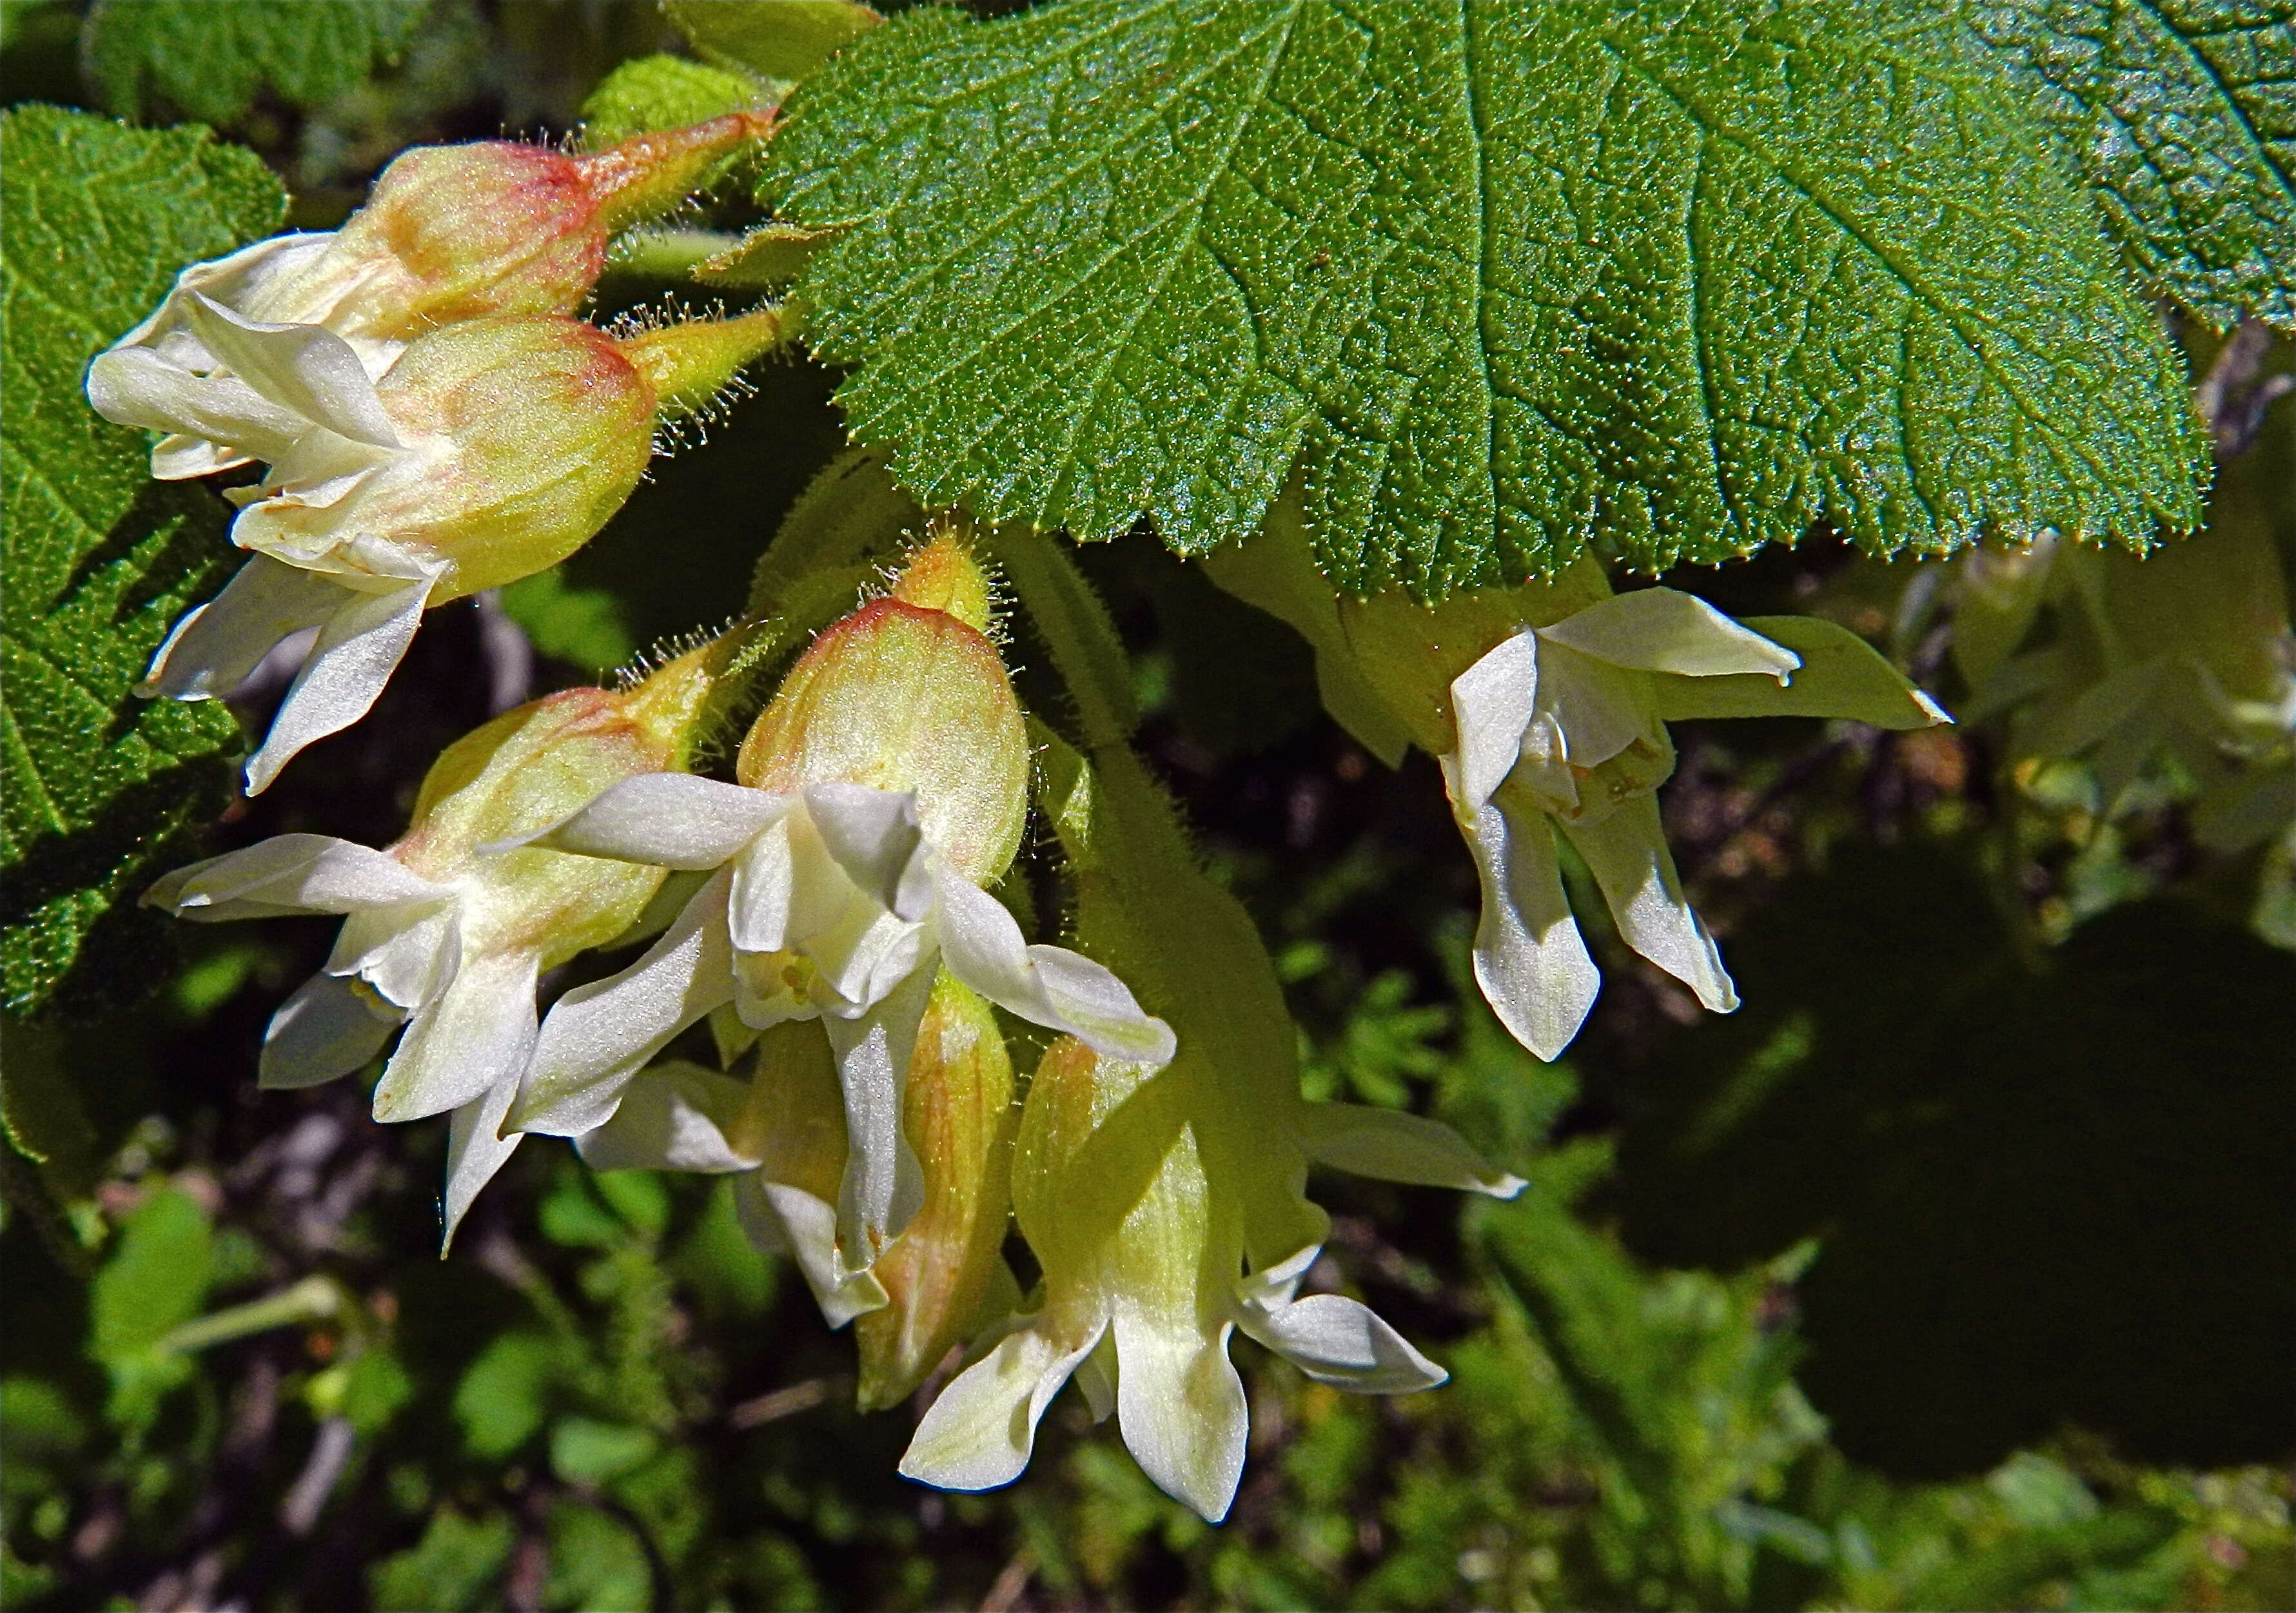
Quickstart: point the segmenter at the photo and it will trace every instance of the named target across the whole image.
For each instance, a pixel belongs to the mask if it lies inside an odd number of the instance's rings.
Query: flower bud
[[[855,1323],[860,1358],[858,1401],[863,1411],[888,1407],[907,1395],[976,1322],[1002,1267],[1001,1248],[1007,1223],[1009,1154],[1016,1119],[1011,1061],[991,1010],[980,998],[944,973],[939,978],[918,1031],[904,1100],[904,1129],[922,1166],[924,1206],[879,1257],[873,1270],[889,1297],[888,1307],[864,1314]]]
[[[256,318],[325,324],[339,334],[406,340],[435,325],[494,315],[571,312],[586,298],[603,271],[612,233],[676,205],[719,158],[767,132],[769,115],[740,111],[686,128],[642,135],[589,156],[574,156],[551,148],[500,141],[415,148],[399,156],[380,177],[367,203],[338,232],[325,252],[278,288],[268,308],[242,310]]]
[[[786,795],[822,783],[848,783],[914,796],[919,824],[949,866],[977,886],[994,884],[1017,853],[1025,815],[1029,754],[1024,722],[998,651],[987,636],[988,585],[957,535],[945,530],[914,554],[888,595],[870,602],[823,632],[797,662],[741,746],[737,778],[750,787]]]

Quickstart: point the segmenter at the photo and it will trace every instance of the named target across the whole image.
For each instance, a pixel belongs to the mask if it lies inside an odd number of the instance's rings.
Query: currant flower
[[[152,452],[152,475],[165,480],[197,477],[277,455],[266,451],[293,422],[242,364],[235,344],[215,342],[211,308],[247,324],[319,329],[333,335],[368,377],[381,377],[414,338],[441,325],[496,315],[572,313],[599,279],[613,232],[677,204],[720,159],[769,132],[769,114],[741,111],[682,129],[644,135],[588,156],[503,141],[411,149],[387,167],[368,201],[339,231],[277,236],[184,271],[159,308],[92,364],[89,396],[107,418],[168,432]]]
[[[1027,1466],[1036,1427],[1053,1396],[1075,1376],[1097,1417],[1114,1410],[1126,1444],[1152,1481],[1213,1522],[1226,1516],[1240,1478],[1249,1424],[1244,1392],[1226,1347],[1238,1328],[1318,1380],[1355,1392],[1389,1394],[1434,1387],[1447,1376],[1361,1303],[1335,1294],[1295,1295],[1320,1249],[1309,1244],[1272,1267],[1244,1274],[1245,1205],[1224,1186],[1201,1133],[1185,1073],[1105,1058],[1065,1037],[1048,1049],[1029,1088],[1014,1156],[1012,1191],[1018,1224],[1045,1269],[1040,1302],[945,1388],[922,1419],[899,1469],[905,1476],[945,1488],[980,1490],[1012,1483]]]
[[[761,1249],[791,1254],[832,1328],[854,1322],[861,1363],[857,1399],[865,1411],[897,1404],[961,1340],[1015,1307],[1019,1291],[1000,1254],[1009,1213],[1007,1176],[1014,1118],[1013,1067],[988,1006],[944,971],[934,983],[907,1072],[903,1126],[923,1166],[923,1208],[866,1265],[856,1265],[838,1241],[836,1206],[848,1157],[845,1114],[835,1065],[818,1022],[786,1021],[759,1035],[747,1082],[681,1060],[663,1062],[632,1082],[610,1121],[577,1140],[583,1159],[596,1169],[636,1167],[733,1174],[741,1220]]]
[[[234,439],[251,446],[273,468],[258,487],[242,490],[232,541],[254,553],[216,599],[185,615],[159,651],[138,693],[196,700],[226,694],[283,640],[309,628],[317,635],[246,776],[250,794],[261,792],[299,749],[354,723],[369,709],[407,648],[424,610],[543,570],[588,541],[629,495],[652,452],[658,421],[692,407],[785,333],[773,309],[725,321],[693,321],[619,340],[570,317],[522,315],[467,321],[416,338],[376,382],[344,340],[316,326],[253,323],[194,293],[183,305],[185,323],[234,366],[227,389],[138,413],[92,383],[100,410],[134,424],[226,429],[219,399],[254,399],[227,422]]]
[[[1796,715],[1848,718],[1886,728],[1919,728],[1951,719],[1854,634],[1817,618],[1778,617],[1738,623],[1693,595],[1658,586],[1613,595],[1598,566],[1583,559],[1552,584],[1464,594],[1430,609],[1392,594],[1337,605],[1337,624],[1350,655],[1418,743],[1439,757],[1455,818],[1477,864],[1483,904],[1472,955],[1478,984],[1507,1029],[1539,1058],[1554,1059],[1576,1034],[1596,997],[1600,978],[1568,906],[1554,833],[1566,837],[1594,876],[1624,941],[1692,989],[1706,1009],[1728,1012],[1738,1001],[1712,938],[1688,904],[1664,836],[1655,791],[1675,767],[1669,720]]]
[[[289,834],[176,871],[156,882],[143,900],[188,920],[213,921],[308,913],[342,914],[346,920],[328,963],[280,1007],[265,1034],[258,1075],[265,1088],[300,1088],[363,1068],[402,1023],[406,1028],[373,1095],[377,1121],[410,1121],[452,1110],[444,1214],[447,1236],[520,1142],[499,1128],[525,1076],[537,1032],[537,974],[629,929],[663,882],[664,871],[532,848],[481,856],[479,846],[545,824],[617,780],[683,764],[710,684],[702,650],[678,659],[627,691],[567,690],[504,714],[447,749],[426,775],[407,834],[382,851],[316,834]]]
[[[922,1168],[901,1131],[904,1085],[917,1029],[938,968],[1009,1011],[1118,1056],[1159,1064],[1172,1057],[1173,1036],[1107,969],[1070,950],[1026,942],[1016,921],[990,891],[1017,853],[1026,809],[1029,751],[1021,713],[988,627],[988,585],[963,544],[946,531],[914,554],[890,592],[824,631],[801,657],[742,743],[733,785],[676,774],[627,780],[537,840],[558,849],[713,873],[655,947],[619,976],[569,992],[545,1019],[530,1088],[510,1118],[523,1129],[576,1135],[605,1124],[634,1075],[685,1027],[730,1003],[743,1025],[761,1029],[789,1019],[820,1019],[837,1059],[851,1148],[838,1200],[838,1241],[852,1266],[865,1266],[922,1204]]]

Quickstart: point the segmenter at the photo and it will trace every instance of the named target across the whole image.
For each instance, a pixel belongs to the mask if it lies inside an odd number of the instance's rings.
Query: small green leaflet
[[[364,82],[378,61],[394,61],[431,7],[428,0],[97,0],[86,22],[82,52],[88,76],[106,108],[127,117],[143,117],[159,103],[215,124],[231,124],[246,114],[266,89],[291,105],[308,110],[324,104]]]
[[[140,950],[132,913],[113,906],[185,850],[176,837],[220,801],[239,743],[237,725],[222,706],[138,701],[129,692],[173,622],[227,576],[226,507],[206,487],[150,481],[145,434],[106,423],[89,411],[80,389],[86,362],[155,307],[179,267],[220,255],[276,227],[284,208],[280,187],[252,153],[215,143],[200,128],[141,132],[92,116],[38,106],[9,111],[0,122],[0,160],[7,174],[7,229],[0,243],[0,496],[4,496],[4,647],[0,649],[0,861],[7,886],[0,969],[8,1009],[37,1009],[76,966],[107,970]]]
[[[2038,99],[2045,114],[2075,149],[2110,221],[2146,272],[2178,300],[2220,326],[2249,313],[2284,329],[2296,329],[2296,0],[2027,0],[2006,5],[1974,0],[1970,19],[1978,31],[2056,89]]]
[[[1930,553],[2047,528],[2139,545],[2196,522],[2202,459],[2181,373],[2157,320],[2126,278],[2064,152],[2021,107],[2038,93],[1948,11],[1831,0],[1495,4],[1488,0],[1062,0],[985,25],[918,12],[860,41],[799,91],[767,188],[783,217],[838,234],[800,283],[823,356],[859,367],[840,394],[857,438],[890,449],[895,471],[922,498],[1103,539],[1145,516],[1184,553],[1250,532],[1303,453],[1307,518],[1328,573],[1358,592],[1402,584],[1424,595],[1551,572],[1586,547],[1648,569],[1739,557],[1826,522],[1871,551]]]

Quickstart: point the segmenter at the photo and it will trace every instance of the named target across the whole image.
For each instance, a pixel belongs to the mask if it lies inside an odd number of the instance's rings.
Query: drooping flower
[[[865,1268],[922,1204],[922,1172],[901,1129],[905,1086],[918,1024],[938,969],[1006,1010],[1117,1055],[1157,1063],[1171,1058],[1172,1036],[1107,969],[1064,947],[1027,943],[1016,921],[990,891],[1015,856],[1025,815],[1029,753],[1021,716],[988,626],[988,585],[962,544],[946,531],[914,555],[890,592],[825,630],[797,663],[741,747],[734,785],[675,774],[627,780],[537,840],[562,850],[713,873],[655,946],[621,975],[569,993],[545,1019],[529,1089],[510,1120],[523,1129],[576,1135],[604,1125],[638,1070],[685,1027],[730,1003],[743,1024],[760,1030],[790,1019],[820,1019],[836,1054],[850,1145],[838,1201],[837,1240],[849,1267]]]
[[[603,267],[613,232],[676,205],[724,155],[768,133],[770,115],[741,111],[682,129],[644,135],[589,156],[503,141],[414,148],[398,156],[379,178],[368,202],[338,231],[277,236],[184,271],[159,308],[94,363],[89,392],[108,417],[169,432],[152,453],[152,474],[165,480],[201,476],[274,455],[264,447],[287,425],[232,344],[215,343],[208,308],[255,326],[310,327],[333,334],[368,377],[380,378],[413,339],[445,324],[501,315],[572,313],[590,292]]]
[[[209,431],[271,463],[262,484],[242,492],[232,540],[254,553],[217,598],[185,615],[157,654],[139,693],[198,700],[226,694],[283,640],[308,628],[317,635],[246,775],[250,793],[261,791],[299,749],[363,716],[404,654],[424,610],[543,570],[586,542],[626,500],[650,456],[663,403],[708,390],[783,336],[782,318],[770,309],[729,321],[693,322],[619,340],[573,319],[537,315],[473,320],[438,329],[410,342],[378,383],[343,339],[316,326],[250,323],[193,292],[180,307],[184,324],[232,365],[229,378],[185,378],[175,390],[115,391],[100,363],[89,384],[99,410],[128,423]]]
[[[973,1360],[930,1408],[901,1466],[906,1476],[946,1487],[979,1490],[1011,1482],[1024,1470],[1046,1406],[1072,1376],[1098,1416],[1115,1410],[1125,1443],[1156,1484],[1214,1521],[1226,1514],[1239,1479],[1248,1432],[1244,1395],[1226,1348],[1238,1328],[1318,1380],[1360,1392],[1395,1393],[1432,1386],[1445,1375],[1374,1314],[1340,1294],[1298,1295],[1328,1232],[1329,1218],[1305,1196],[1310,1160],[1383,1178],[1510,1197],[1524,1183],[1488,1165],[1449,1127],[1408,1113],[1301,1099],[1294,1032],[1272,966],[1247,913],[1197,868],[1169,807],[1128,752],[1111,747],[1090,762],[1047,739],[1041,793],[1078,888],[1079,937],[1136,979],[1179,1030],[1177,1057],[1163,1069],[1104,1057],[1069,1038],[1055,1043],[1040,1063],[1026,1099],[1011,1173],[1013,1211],[1044,1272],[1042,1286],[974,1341]]]
[[[1886,728],[1920,727],[1950,719],[1854,634],[1818,618],[1771,616],[1740,624],[1691,594],[1657,586],[1614,595],[1595,563],[1583,560],[1552,584],[1464,594],[1430,609],[1393,594],[1341,603],[1336,618],[1349,652],[1422,746],[1439,757],[1456,820],[1477,863],[1483,899],[1473,957],[1478,983],[1507,1029],[1540,1058],[1554,1059],[1573,1037],[1595,998],[1600,978],[1568,905],[1554,834],[1563,834],[1594,875],[1624,941],[1693,990],[1707,1009],[1727,1012],[1738,1001],[1714,941],[1686,900],[1661,828],[1655,791],[1674,770],[1669,721],[1705,717],[1808,716],[1849,718]]]
[[[447,1234],[520,1141],[498,1131],[524,1077],[536,1036],[537,974],[630,929],[663,881],[664,871],[533,848],[481,856],[479,846],[533,830],[617,780],[683,764],[710,683],[702,650],[675,660],[628,691],[564,691],[504,714],[447,749],[426,776],[407,834],[382,851],[316,834],[289,834],[179,870],[157,882],[143,899],[186,919],[211,921],[306,913],[342,914],[346,920],[328,963],[279,1008],[264,1036],[258,1078],[266,1088],[307,1087],[364,1067],[402,1023],[406,1028],[373,1093],[375,1119],[406,1122],[452,1110],[444,1214]]]
[[[758,1036],[747,1082],[684,1060],[668,1060],[631,1082],[611,1119],[577,1142],[583,1159],[595,1169],[638,1167],[735,1174],[735,1201],[743,1224],[760,1248],[791,1254],[832,1328],[854,1321],[862,1360],[858,1399],[865,1411],[898,1403],[963,1338],[1011,1310],[1018,1291],[1000,1254],[1009,1213],[1007,1175],[1014,1116],[1011,1063],[987,1003],[943,971],[933,987],[908,1069],[902,1125],[923,1167],[923,1208],[867,1263],[849,1261],[837,1236],[837,1203],[849,1155],[843,1101],[830,1047],[817,1021],[786,1020]]]
[[[978,1491],[1013,1482],[1028,1464],[1035,1429],[1053,1396],[1074,1375],[1098,1416],[1114,1409],[1125,1443],[1152,1481],[1213,1522],[1226,1515],[1241,1476],[1249,1424],[1244,1391],[1226,1348],[1238,1328],[1318,1380],[1359,1393],[1401,1393],[1440,1384],[1447,1375],[1361,1303],[1337,1294],[1297,1295],[1320,1249],[1311,1242],[1265,1269],[1246,1270],[1246,1200],[1224,1175],[1203,1126],[1217,1101],[1188,1071],[1110,1060],[1066,1037],[1047,1051],[1029,1088],[1013,1166],[1013,1199],[1018,1223],[1045,1271],[1041,1293],[941,1394],[926,1413],[900,1466],[905,1476],[943,1487]],[[1280,1179],[1286,1137],[1272,1134],[1262,1167]]]

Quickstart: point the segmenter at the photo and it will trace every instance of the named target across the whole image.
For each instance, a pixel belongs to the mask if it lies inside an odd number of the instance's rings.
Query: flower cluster
[[[713,162],[765,132],[762,115],[736,114],[581,158],[504,143],[414,150],[387,169],[368,205],[334,233],[282,236],[184,271],[160,308],[90,365],[87,396],[107,419],[166,432],[152,455],[155,477],[194,478],[260,461],[266,475],[229,495],[241,507],[231,536],[251,557],[217,599],[186,615],[159,651],[139,692],[194,700],[225,695],[286,639],[315,632],[290,692],[246,773],[250,792],[261,791],[298,750],[362,717],[404,654],[424,610],[545,569],[589,540],[627,498],[652,454],[657,429],[784,336],[774,310],[618,339],[570,315],[601,274],[612,230],[676,202]]]

